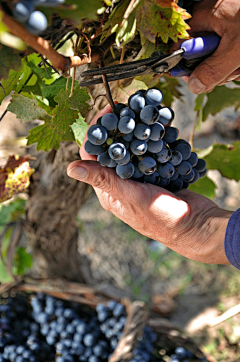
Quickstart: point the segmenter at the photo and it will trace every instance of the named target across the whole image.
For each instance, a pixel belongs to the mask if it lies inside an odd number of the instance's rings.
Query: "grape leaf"
[[[29,67],[32,71],[35,74],[40,77],[48,79],[51,79],[53,74],[56,73],[50,67],[46,67],[46,69],[41,67],[39,67],[32,61],[28,61],[27,63]]]
[[[29,165],[28,159],[29,161],[30,156],[19,156],[21,157],[14,156],[10,156],[7,162],[4,166],[0,168],[0,203],[9,199],[14,195],[25,191],[25,190],[29,185],[29,179],[31,175],[34,171]]]
[[[207,102],[204,107],[203,110],[203,120],[204,122],[207,118],[209,114],[210,114],[214,115],[219,112],[223,109],[227,107],[234,106],[237,110],[240,106],[240,88],[229,88],[223,85],[224,86],[219,86],[215,87],[213,91],[209,93],[206,94],[207,98]]]
[[[26,248],[22,247],[17,247],[16,249],[16,253],[14,259],[13,270],[13,274],[16,275],[23,275],[27,270],[31,268],[33,263],[33,259],[31,255],[30,254],[26,252]]]
[[[133,60],[145,59],[149,57],[155,52],[162,52],[163,54],[171,52],[170,51],[170,45],[162,43],[158,46],[156,48],[156,45],[148,40],[142,33],[141,36],[141,43],[142,47],[136,58]]]
[[[127,87],[121,86],[121,82],[120,81],[120,86],[117,86],[112,89],[112,94],[113,100],[115,100],[119,102],[120,103],[127,103],[128,101],[129,96],[136,92],[137,90],[142,89],[148,89],[148,88],[144,82],[137,80],[134,79]]]
[[[21,119],[24,122],[28,122],[32,121],[36,119],[48,121],[52,118],[46,113],[46,111],[38,105],[38,101],[34,99],[31,99],[22,95],[18,94],[13,94],[12,97],[11,101],[7,108],[7,110],[12,112],[16,114],[17,118]]]
[[[7,80],[1,79],[1,83],[2,87],[0,87],[0,104],[2,103],[3,99],[13,91],[16,89],[19,79],[20,75],[21,77],[21,73],[19,70],[19,72],[12,70],[10,70],[9,75]],[[3,86],[4,90],[2,88]]]
[[[18,52],[15,50],[9,47],[0,44],[0,79],[7,79],[9,74],[9,71],[12,70],[19,71],[21,68],[21,59]]]
[[[157,36],[161,37],[164,43],[167,43],[170,37],[173,41],[178,41],[178,38],[182,38],[187,39],[189,36],[187,32],[190,28],[184,20],[191,17],[184,9],[182,9],[172,2],[171,7],[164,7],[160,6],[152,0],[144,0],[141,6],[137,8],[136,13],[137,23],[137,27],[141,34],[142,34],[150,41],[154,43]]]
[[[52,147],[56,150],[58,149],[61,141],[74,141],[74,136],[71,128],[70,127],[78,117],[78,111],[71,109],[71,105],[69,101],[69,95],[70,91],[61,89],[57,96],[55,96],[54,101],[58,104],[52,112],[54,115],[51,119],[47,121],[42,125],[36,127],[30,130],[29,134],[27,137],[28,142],[26,143],[29,145],[37,142],[37,150],[42,150],[49,151]]]
[[[97,16],[97,10],[102,7],[102,2],[99,0],[87,0],[89,1],[81,0],[66,0],[65,3],[60,6],[51,8],[38,6],[38,9],[42,10],[46,16],[50,19],[54,13],[56,13],[61,17],[64,19],[68,18],[72,21],[74,21],[76,25],[80,25],[82,20],[85,19],[95,19]]]
[[[82,143],[86,133],[88,129],[88,125],[84,122],[84,119],[80,114],[79,117],[76,121],[76,122],[71,125],[71,126],[75,139],[79,146],[80,147]]]
[[[200,179],[195,183],[190,185],[189,188],[189,190],[193,191],[206,197],[210,199],[213,199],[215,196],[215,191],[216,187],[215,183],[206,176],[204,178]]]
[[[50,84],[46,84],[39,76],[38,79],[38,83],[40,87],[42,94],[43,97],[48,99],[50,107],[51,106],[55,106],[56,104],[55,100],[54,102],[54,97],[56,97],[62,89],[66,89],[66,85],[67,79],[64,77],[60,77]],[[71,86],[72,80],[73,79],[69,79],[69,87]],[[75,81],[75,85],[78,85],[78,83],[79,82]]]
[[[90,100],[90,97],[88,93],[87,92],[86,88],[81,88],[77,85],[74,89],[74,91],[72,95],[69,99],[69,102],[71,109],[76,110],[84,117],[85,117],[89,110],[89,106],[86,102]]]
[[[130,10],[128,7],[130,3],[130,0],[121,0],[118,4],[114,9],[109,17],[108,21],[106,23],[103,28],[104,33],[103,34],[102,39],[108,36],[112,33],[116,32],[116,43],[119,47],[124,45],[131,41],[135,36],[137,28],[136,11],[141,4],[143,0],[136,0],[133,4]]]
[[[223,176],[237,181],[240,180],[240,170],[239,166],[240,162],[240,140],[230,145],[216,143],[213,145],[212,152],[204,158],[207,164],[207,169],[215,169],[219,170],[222,175]]]

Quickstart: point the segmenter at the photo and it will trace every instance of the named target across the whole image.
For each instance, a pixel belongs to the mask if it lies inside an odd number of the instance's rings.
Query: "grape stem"
[[[50,60],[54,68],[64,71],[66,71],[70,68],[89,63],[97,61],[102,58],[105,54],[115,42],[115,35],[114,33],[106,39],[106,41],[99,47],[92,47],[90,55],[84,54],[77,56],[73,56],[67,57],[58,53],[55,49],[51,47],[48,41],[43,39],[42,37],[31,34],[25,29],[23,25],[19,23],[10,16],[4,12],[0,6],[0,10],[2,11],[2,22],[6,25],[9,30],[9,32],[23,40],[27,44],[40,54],[44,56]]]
[[[117,115],[116,108],[112,98],[111,91],[108,83],[107,76],[104,74],[101,75],[105,88],[106,92],[106,97],[108,101],[112,108],[113,112],[113,113]],[[100,62],[98,62],[100,68],[104,67],[104,63],[103,59],[100,59]]]

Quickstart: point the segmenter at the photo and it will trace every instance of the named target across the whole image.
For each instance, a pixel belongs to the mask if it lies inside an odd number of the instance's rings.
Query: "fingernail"
[[[188,85],[189,89],[192,93],[197,94],[204,92],[207,88],[198,78],[194,77],[189,80]]]
[[[87,178],[87,174],[88,174],[87,170],[85,168],[78,166],[73,167],[68,173],[68,176],[72,178],[78,179],[79,180],[83,180]]]

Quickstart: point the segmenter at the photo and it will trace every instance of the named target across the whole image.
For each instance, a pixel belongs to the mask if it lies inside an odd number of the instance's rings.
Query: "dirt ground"
[[[155,306],[160,314],[188,333],[197,341],[204,352],[211,356],[210,361],[236,361],[240,356],[240,315],[235,316],[214,327],[208,326],[217,316],[239,303],[240,289],[240,273],[232,266],[206,265],[191,261],[179,255],[155,241],[142,236],[108,212],[102,209],[94,193],[78,214],[79,233],[79,251],[90,259],[95,282],[114,296],[140,299],[150,304],[155,302]],[[239,138],[238,123],[239,114],[231,108],[226,110],[216,117],[211,117],[203,125],[201,133],[197,131],[193,146],[199,148],[207,147],[215,140],[220,142],[229,143]],[[21,154],[25,152],[25,137],[27,130],[32,125],[24,125],[11,114],[7,114],[0,125],[0,165],[3,164],[8,154],[16,153]],[[217,185],[215,202],[221,207],[231,210],[235,210],[240,207],[240,183],[222,178],[218,171],[209,171],[208,175]],[[184,102],[176,101],[173,107],[177,115],[173,125],[179,128],[181,137],[187,139],[190,133],[195,112],[185,110],[192,109],[195,96],[189,93],[183,83]],[[0,106],[0,114],[6,108],[7,100]]]

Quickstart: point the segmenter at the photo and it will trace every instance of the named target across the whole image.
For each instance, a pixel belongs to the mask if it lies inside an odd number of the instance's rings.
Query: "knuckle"
[[[107,173],[103,172],[99,172],[93,179],[93,183],[94,187],[96,187],[102,190],[103,190],[108,193],[111,189],[111,182],[110,178]]]

